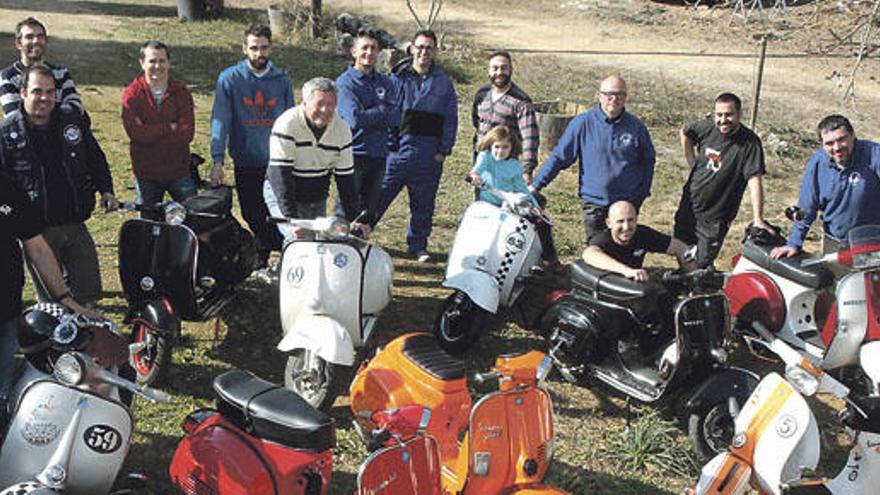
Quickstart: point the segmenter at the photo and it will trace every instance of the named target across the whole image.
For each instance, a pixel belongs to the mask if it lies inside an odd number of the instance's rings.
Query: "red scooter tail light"
[[[211,415],[216,413],[216,411],[209,409],[199,409],[188,415],[184,419],[181,424],[181,427],[185,432],[187,436],[193,435],[200,424]]]

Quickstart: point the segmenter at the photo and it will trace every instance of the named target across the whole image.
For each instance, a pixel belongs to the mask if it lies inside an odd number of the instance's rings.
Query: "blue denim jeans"
[[[0,322],[0,411],[4,410],[13,385],[14,361],[14,355],[19,349],[19,345],[17,337],[17,326],[19,318],[17,316],[12,319]],[[4,415],[0,412],[0,416]]]
[[[197,194],[197,188],[191,176],[187,175],[169,182],[162,182],[138,179],[135,180],[137,199],[138,204],[154,205],[163,201],[166,190],[174,201],[180,202]]]
[[[292,218],[303,219],[313,219],[326,216],[327,206],[327,198],[313,202],[295,202],[295,213]],[[275,195],[268,181],[265,181],[263,193],[267,209],[271,217],[283,217]],[[279,224],[278,229],[284,239],[285,245],[295,238],[289,225]]]

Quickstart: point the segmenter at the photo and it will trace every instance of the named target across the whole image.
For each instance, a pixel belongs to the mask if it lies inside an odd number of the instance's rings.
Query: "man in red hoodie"
[[[141,46],[139,62],[144,72],[130,83],[124,92],[122,116],[125,129],[131,140],[130,153],[135,178],[139,204],[153,204],[162,202],[166,190],[175,201],[181,201],[196,194],[196,185],[190,174],[190,152],[189,145],[194,135],[194,108],[191,94],[186,86],[170,77],[170,51],[166,45],[157,41],[150,41]]]

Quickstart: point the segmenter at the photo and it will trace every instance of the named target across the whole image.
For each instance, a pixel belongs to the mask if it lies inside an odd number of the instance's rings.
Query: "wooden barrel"
[[[540,134],[540,144],[539,153],[542,157],[546,157],[552,150],[556,146],[566,127],[573,117],[588,110],[587,105],[559,100],[552,101],[538,102],[534,104],[537,122]]]

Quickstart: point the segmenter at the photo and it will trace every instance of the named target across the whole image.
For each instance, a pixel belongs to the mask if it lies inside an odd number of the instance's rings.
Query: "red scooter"
[[[200,409],[187,416],[182,425],[186,433],[176,449],[169,472],[172,483],[184,494],[261,495],[324,495],[329,493],[335,443],[335,424],[332,418],[312,407],[293,392],[241,370],[231,370],[215,378],[214,389],[217,396],[217,409]],[[378,412],[369,418],[376,426],[377,450],[368,457],[359,470],[357,494],[390,493],[397,495],[432,495],[440,493],[440,463],[437,442],[423,434],[430,414],[419,406]]]

